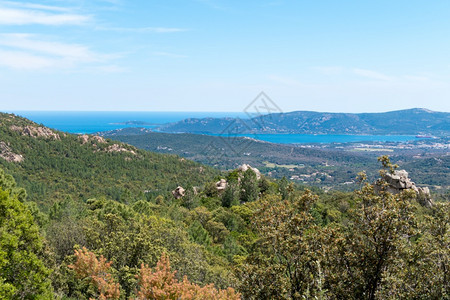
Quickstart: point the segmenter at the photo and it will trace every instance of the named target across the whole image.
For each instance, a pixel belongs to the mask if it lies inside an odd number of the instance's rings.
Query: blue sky
[[[139,0],[78,0],[0,1],[0,110],[131,110],[154,111],[241,111],[260,91],[265,91],[283,111],[304,110],[339,112],[377,112],[418,107],[450,112],[450,1],[286,1],[280,0],[238,1],[204,0],[165,1]]]

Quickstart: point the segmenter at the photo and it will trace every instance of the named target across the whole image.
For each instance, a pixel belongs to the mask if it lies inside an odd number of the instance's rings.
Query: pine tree
[[[11,176],[5,176],[2,170],[0,170],[0,295],[2,299],[14,298],[17,299],[52,299],[52,289],[51,284],[48,278],[50,272],[46,267],[40,257],[43,251],[43,240],[39,233],[38,228],[34,222],[31,212],[27,209],[26,205],[19,200],[24,200],[25,191],[15,188],[15,183]]]

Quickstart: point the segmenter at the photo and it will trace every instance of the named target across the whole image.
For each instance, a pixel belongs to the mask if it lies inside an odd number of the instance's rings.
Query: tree
[[[50,280],[48,278],[51,272],[44,264],[41,258],[44,249],[43,240],[39,233],[38,227],[34,223],[31,213],[24,204],[18,199],[24,200],[25,191],[15,189],[15,183],[12,177],[4,176],[3,170],[0,170],[0,296],[5,298],[26,299],[52,299],[52,289]]]
[[[201,287],[198,285],[191,283],[185,276],[181,282],[176,279],[176,271],[171,271],[170,261],[167,255],[163,254],[157,264],[156,268],[153,270],[146,265],[142,264],[139,275],[137,275],[139,288],[136,292],[138,299],[147,299],[162,300],[171,299],[175,300],[180,299],[194,299],[217,300],[231,300],[240,299],[240,295],[231,288],[224,290],[216,289],[212,284]]]
[[[222,198],[222,206],[228,208],[234,205],[239,205],[239,201],[238,184],[233,182],[229,182],[223,193]]]
[[[327,269],[327,276],[329,287],[340,297],[352,297],[352,299],[376,299],[384,280],[392,274],[396,259],[401,256],[401,251],[405,244],[410,243],[410,238],[415,235],[415,219],[413,215],[413,207],[410,202],[414,197],[414,192],[407,191],[394,195],[386,191],[387,183],[380,179],[376,183],[382,189],[376,192],[373,185],[363,181],[362,188],[356,192],[357,206],[352,212],[347,224],[343,229],[341,238],[336,238],[331,246],[330,255],[330,263]],[[381,175],[387,172],[394,172],[396,166],[391,164],[387,156],[380,159],[384,168],[380,171]],[[362,179],[365,180],[365,174],[361,174]]]
[[[259,190],[258,189],[258,184],[256,174],[251,168],[248,168],[243,174],[243,176],[241,180],[241,185],[240,200],[243,202],[249,202],[254,201],[257,199]]]
[[[448,299],[450,296],[450,272],[449,268],[450,262],[450,203],[435,203],[430,215],[425,215],[424,220],[420,222],[418,240],[404,246],[401,254],[395,261],[393,272],[383,282],[383,286],[379,293],[379,298],[416,299]]]
[[[289,193],[288,189],[289,183],[287,179],[283,176],[279,181],[278,183],[279,187],[279,191],[281,194],[283,200],[287,200],[289,197]]]
[[[323,229],[314,224],[314,220],[309,211],[312,205],[318,198],[307,190],[304,194],[293,201],[283,200],[275,196],[267,197],[261,204],[260,208],[253,217],[253,226],[259,235],[252,252],[238,271],[238,276],[241,280],[241,291],[245,298],[254,299],[301,299],[302,296],[319,297],[324,293],[323,288],[321,265],[324,258],[324,244],[331,234],[327,229]]]
[[[192,223],[188,230],[189,234],[193,241],[201,245],[208,246],[210,245],[212,241],[210,236],[207,230],[205,230],[201,223],[199,221],[195,220],[193,224]]]
[[[93,252],[91,252],[84,247],[83,248],[75,251],[76,262],[68,267],[74,270],[78,278],[83,280],[87,280],[97,288],[98,292],[97,296],[99,300],[108,299],[120,299],[120,293],[119,284],[115,282],[110,272],[112,262],[106,262],[106,260],[102,255],[98,259]]]

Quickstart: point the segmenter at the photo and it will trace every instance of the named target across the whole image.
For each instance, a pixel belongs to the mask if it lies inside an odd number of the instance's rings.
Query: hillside
[[[248,163],[258,168],[269,176],[280,178],[284,176],[288,178],[294,175],[304,174],[308,176],[312,174],[325,172],[333,177],[325,177],[319,183],[338,185],[344,182],[353,180],[356,176],[356,170],[361,169],[376,168],[376,157],[368,158],[359,153],[353,153],[325,151],[314,149],[303,148],[291,145],[270,143],[242,137],[234,138],[225,138],[213,136],[192,134],[173,134],[153,132],[143,129],[129,128],[98,133],[103,136],[121,141],[152,152],[171,153],[205,164],[225,170],[233,169],[244,163]],[[314,184],[315,178],[310,178],[307,183]],[[291,172],[287,169],[296,169]],[[289,168],[283,167],[291,165]]]
[[[442,136],[448,136],[450,131],[450,113],[433,111],[418,108],[380,113],[362,113],[358,114],[346,113],[328,113],[305,111],[299,111],[264,115],[247,120],[228,118],[187,119],[182,121],[161,126],[158,130],[164,132],[173,132],[219,134],[228,128],[237,133],[271,133],[310,134],[378,134],[401,135],[411,135],[424,134]]]
[[[258,168],[267,176],[277,178],[287,177],[299,182],[322,187],[326,189],[331,188],[349,190],[356,188],[356,184],[348,184],[354,181],[359,170],[365,170],[375,175],[378,167],[377,162],[377,156],[384,154],[390,155],[394,161],[407,166],[413,179],[422,184],[440,186],[445,188],[450,186],[450,179],[447,175],[450,171],[447,163],[450,157],[446,154],[445,150],[439,151],[428,150],[424,155],[417,159],[416,154],[423,154],[424,150],[414,143],[408,144],[415,149],[407,150],[401,149],[404,145],[394,143],[395,151],[391,149],[372,151],[360,151],[354,150],[360,148],[359,143],[353,143],[330,145],[303,145],[275,144],[242,137],[232,138],[184,133],[174,134],[155,132],[142,128],[126,128],[98,133],[103,136],[130,144],[142,149],[154,152],[176,154],[180,156],[225,170],[233,169],[244,163],[248,163]],[[448,144],[447,140],[443,138],[443,144]]]
[[[432,202],[424,189],[398,194],[376,193],[368,181],[355,193],[316,190],[317,196],[303,186],[288,182],[285,178],[278,180],[269,179],[247,165],[224,173],[174,155],[151,153],[120,142],[93,135],[73,135],[56,131],[12,115],[1,114],[0,122],[0,299],[154,299],[155,289],[162,298],[185,299],[297,299],[299,295],[317,298],[332,299],[355,295],[352,299],[371,299],[364,296],[371,287],[367,282],[379,280],[376,290],[382,300],[393,294],[413,299],[425,295],[427,299],[444,299],[449,289],[446,270],[443,266],[450,254],[442,244],[448,245],[448,203]],[[214,136],[150,134],[140,129],[127,129],[124,137],[165,139],[186,152],[202,147]],[[323,159],[334,159],[329,152],[312,149],[279,148],[275,145],[242,138],[237,140],[238,145],[250,140],[252,152],[261,149],[272,155],[278,152],[322,164]],[[388,175],[393,181],[388,182],[381,178],[377,186],[388,187],[400,193],[403,184],[411,184],[405,171]],[[343,169],[345,159],[355,167],[365,157],[339,153],[335,159],[337,169]],[[379,158],[385,173],[393,167],[387,156]],[[429,166],[435,168],[448,163],[444,159],[435,164],[430,159]],[[180,184],[185,187],[173,195],[169,192]],[[116,139],[121,137],[118,131],[110,134]],[[342,277],[348,284],[341,287]],[[390,286],[391,281],[402,285]]]
[[[86,135],[80,136],[52,130],[23,118],[9,114],[2,114],[0,116],[0,167],[15,177],[18,184],[26,189],[30,199],[45,207],[68,197],[83,200],[100,195],[125,203],[131,199],[147,199],[166,194],[179,185],[198,185],[217,175],[218,171],[184,159],[175,155],[159,154],[141,150],[132,146],[99,137]]]

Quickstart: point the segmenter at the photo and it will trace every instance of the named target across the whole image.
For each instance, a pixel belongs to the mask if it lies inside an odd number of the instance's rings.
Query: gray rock
[[[12,150],[5,142],[1,141],[0,144],[0,158],[2,158],[9,162],[22,162],[24,159],[22,155],[14,153]]]
[[[223,190],[227,187],[227,181],[224,179],[220,179],[220,181],[216,182],[216,188],[218,191],[222,191]]]
[[[428,187],[417,187],[414,182],[411,181],[408,176],[408,172],[404,170],[396,170],[393,174],[389,173],[384,174],[382,179],[389,185],[383,189],[393,194],[398,194],[404,190],[409,189],[413,190],[417,195],[417,199],[420,204],[426,207],[433,207],[433,200],[432,202],[430,191]],[[379,180],[375,185],[375,190],[378,192],[382,190],[383,188]]]
[[[28,126],[22,127],[13,125],[9,127],[11,130],[19,132],[23,135],[25,136],[29,136],[34,138],[41,137],[48,139],[60,140],[60,136],[49,128],[45,127],[37,126],[39,127],[33,126]]]
[[[255,173],[258,180],[261,178],[261,174],[259,170],[256,168],[254,168],[247,164],[242,164],[242,165],[238,167],[238,171],[242,172],[242,173],[248,170],[248,169],[252,169]]]
[[[185,197],[185,189],[183,187],[179,186],[174,190],[173,189],[172,193],[175,199],[179,199],[183,197],[184,195]]]

